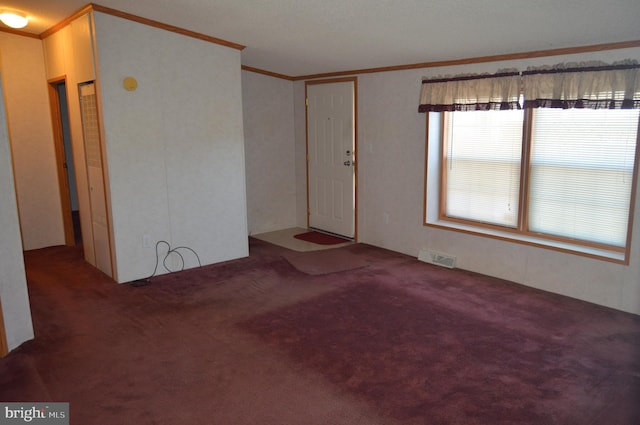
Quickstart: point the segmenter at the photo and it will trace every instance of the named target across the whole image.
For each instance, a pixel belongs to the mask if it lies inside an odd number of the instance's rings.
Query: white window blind
[[[624,247],[626,243],[638,125],[639,110],[573,109],[534,109],[532,132],[529,204],[529,231],[620,247]]]
[[[523,112],[519,110],[497,111],[451,112],[447,114],[447,137],[444,150],[445,200],[445,216],[450,217],[515,228],[518,220]]]

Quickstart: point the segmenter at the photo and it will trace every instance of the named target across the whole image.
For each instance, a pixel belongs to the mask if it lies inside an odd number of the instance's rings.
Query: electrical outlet
[[[144,234],[142,238],[142,242],[143,248],[150,248],[151,246],[151,240],[150,235],[146,234]]]

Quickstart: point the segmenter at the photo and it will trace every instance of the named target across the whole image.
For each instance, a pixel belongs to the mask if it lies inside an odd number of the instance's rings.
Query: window
[[[425,193],[425,224],[506,239],[628,263],[633,207],[637,185],[640,120],[640,65],[635,61],[628,60],[611,65],[595,62],[579,64],[561,64],[550,67],[531,68],[526,71],[505,70],[492,74],[466,74],[422,80],[419,111],[427,113],[427,163]]]
[[[625,249],[630,216],[639,112],[635,110],[537,109],[525,114],[522,110],[494,111],[446,112],[442,142],[441,219],[489,227],[502,226],[504,230],[616,250]]]
[[[551,109],[535,109],[533,113],[531,136],[528,208],[528,231],[622,248],[626,246],[632,196],[634,163],[638,133],[638,110],[574,109],[563,110]]]
[[[523,111],[518,110],[506,111],[445,112],[446,122],[444,134],[443,163],[443,180],[442,198],[443,216],[452,219],[466,220],[495,225],[516,228],[518,221],[521,163]]]

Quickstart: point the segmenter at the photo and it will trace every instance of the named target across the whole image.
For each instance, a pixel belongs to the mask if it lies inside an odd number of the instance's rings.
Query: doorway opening
[[[80,221],[79,206],[70,130],[66,80],[63,79],[49,81],[49,95],[50,99],[57,167],[61,201],[66,245],[71,247],[82,243]]]

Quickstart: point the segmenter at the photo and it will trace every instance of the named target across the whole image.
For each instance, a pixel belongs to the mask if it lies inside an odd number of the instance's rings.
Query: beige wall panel
[[[74,75],[77,82],[80,83],[95,80],[96,76],[94,64],[93,45],[91,18],[89,13],[78,18],[71,22],[70,27],[72,43],[73,48],[72,53],[74,68]]]
[[[8,350],[12,350],[25,341],[32,339],[34,336],[29,303],[21,242],[11,154],[2,85],[2,80],[0,77],[0,227],[2,236],[0,240],[0,300],[1,304],[0,312],[3,316],[0,324],[4,322],[6,341]]]
[[[41,40],[0,32],[0,58],[3,77],[8,122],[14,165],[14,171],[20,216],[23,244],[25,250],[64,244],[64,232],[58,182],[53,135],[43,49]]]
[[[42,41],[44,53],[46,75],[47,79],[57,78],[66,74],[67,70],[66,57],[69,44],[69,29],[66,27],[46,38]]]

